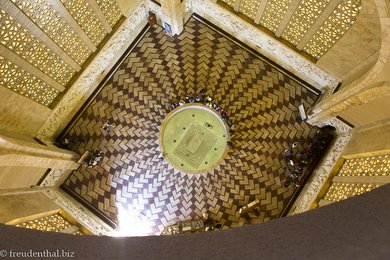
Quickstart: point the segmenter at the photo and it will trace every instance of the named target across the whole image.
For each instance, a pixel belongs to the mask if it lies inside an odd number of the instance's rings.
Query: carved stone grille
[[[334,11],[325,22],[322,26],[316,33],[303,50],[317,58],[321,57],[328,49],[332,47],[335,42],[344,35],[353,24],[355,22],[356,18],[360,11],[361,7],[361,0],[348,0],[342,2]]]
[[[276,32],[281,21],[288,7],[292,0],[269,0],[267,4],[266,8],[260,22],[262,25],[274,32]]]
[[[112,28],[113,27],[121,17],[122,15],[118,5],[117,6],[117,2],[114,0],[96,0],[97,3],[102,11],[104,15],[107,19]]]
[[[65,51],[71,57],[80,65],[82,65],[92,52],[84,44],[66,22],[55,9],[55,8],[45,0],[10,0],[13,2],[32,20]]]
[[[344,181],[333,181],[323,199],[330,201],[338,201],[370,191],[375,188],[381,186],[377,182],[375,184],[376,176],[390,176],[390,155],[381,155],[375,156],[349,159],[345,160],[341,168],[337,174],[337,176],[342,176]]]
[[[375,188],[379,186],[380,185],[368,184],[361,184],[339,183],[332,183],[332,184],[329,189],[324,198],[325,200],[332,201],[338,201],[346,199],[350,197],[362,194],[366,192],[368,192]]]
[[[75,72],[71,67],[66,64],[47,47],[34,37],[11,17],[2,10],[0,8],[0,22],[1,26],[0,33],[0,43],[33,65],[64,86],[65,86],[74,74]]]
[[[335,2],[334,6],[330,6],[331,0],[303,0],[299,1],[285,0],[268,0],[265,4],[264,0],[239,0],[238,2],[234,0],[218,0],[232,7],[239,2],[240,4],[238,12],[259,23],[263,26],[289,42],[294,46],[303,51],[318,59],[330,49],[337,41],[341,37],[346,33],[356,20],[361,8],[361,0],[343,0],[337,7]],[[325,10],[331,14],[324,23],[321,16]],[[259,12],[259,8],[265,9]],[[257,17],[258,11],[261,17]],[[299,43],[303,45],[298,47]],[[317,20],[321,18],[321,21]]]
[[[283,32],[282,37],[295,45],[297,45],[304,36],[307,31],[314,23],[318,17],[323,11],[324,9],[331,0],[324,0],[320,1],[314,0],[302,0],[296,10],[294,14],[290,20],[288,26]]]
[[[86,1],[82,0],[60,0],[68,10],[73,17],[88,36],[96,46],[102,41],[106,34],[105,30],[103,26],[92,9]]]
[[[44,105],[49,105],[53,102],[55,98],[59,93],[58,91],[54,89],[44,82],[27,72],[22,69],[16,65],[12,64],[11,62],[0,56],[0,85],[4,86],[15,91],[20,94],[30,98]]]
[[[112,28],[122,16],[120,9],[115,0],[95,0],[97,5],[92,5],[90,1],[85,0],[0,0],[9,2],[2,6],[0,10],[0,47],[3,54],[0,61],[0,81],[1,85],[44,105],[49,106],[63,89],[66,89],[67,85],[84,64],[88,57],[92,54],[107,35],[110,29],[103,17],[98,15],[104,15]]]
[[[259,7],[260,3],[260,1],[256,0],[242,0],[241,2],[239,11],[243,13],[245,15],[251,18],[251,19],[255,19],[258,7]]]
[[[58,232],[59,232],[72,226],[72,224],[70,223],[59,214],[58,213],[46,217],[26,222],[17,225],[15,226],[25,228],[43,231]]]
[[[339,176],[390,176],[390,155],[382,155],[380,156],[368,157],[362,158],[350,159],[345,161],[338,175]]]

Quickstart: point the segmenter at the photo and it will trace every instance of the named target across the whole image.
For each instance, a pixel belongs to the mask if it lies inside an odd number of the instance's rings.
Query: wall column
[[[172,34],[173,35],[179,35],[183,30],[184,26],[185,4],[185,0],[161,0],[161,4],[163,16],[163,21],[171,26]]]

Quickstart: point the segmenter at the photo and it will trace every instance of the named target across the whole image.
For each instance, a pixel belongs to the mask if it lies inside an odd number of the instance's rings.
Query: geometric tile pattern
[[[200,125],[197,123],[193,123],[189,128],[187,132],[183,137],[177,147],[174,151],[174,154],[181,158],[185,162],[189,164],[195,168],[199,168],[199,165],[210,150],[217,140],[217,136],[216,136],[205,127]]]
[[[147,235],[160,234],[164,227],[186,220],[201,216],[203,212],[208,212],[211,217],[221,222],[225,228],[263,222],[277,217],[290,200],[294,190],[292,186],[286,188],[281,184],[285,178],[283,152],[293,141],[305,145],[309,143],[317,129],[305,123],[296,120],[296,107],[302,103],[307,108],[311,107],[317,99],[317,95],[271,65],[192,16],[181,35],[176,37],[168,37],[160,27],[152,27],[134,48],[89,106],[65,135],[72,140],[80,140],[72,144],[72,149],[82,154],[85,150],[100,149],[105,154],[102,162],[94,168],[82,166],[69,177],[62,187],[73,196],[95,209],[100,215],[127,230],[129,235]],[[158,142],[159,126],[170,110],[169,100],[182,98],[188,93],[197,94],[203,90],[214,99],[215,103],[224,109],[236,127],[232,139],[233,145],[219,166],[207,173],[197,174],[188,174],[180,172],[164,161],[158,160],[161,155]],[[239,208],[257,199],[261,202],[256,211],[243,218],[238,215]],[[107,134],[101,127],[109,118],[115,124]]]

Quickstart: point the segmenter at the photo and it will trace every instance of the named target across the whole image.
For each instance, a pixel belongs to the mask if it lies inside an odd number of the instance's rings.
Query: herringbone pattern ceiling
[[[81,137],[86,141],[73,144],[73,148],[79,152],[100,149],[104,154],[103,162],[93,169],[82,166],[69,177],[62,187],[75,197],[97,210],[100,215],[123,227],[143,227],[142,235],[158,234],[167,226],[183,220],[192,219],[206,212],[227,227],[258,223],[277,217],[290,199],[294,188],[284,188],[281,184],[285,177],[283,151],[291,142],[296,141],[305,146],[317,131],[305,123],[296,120],[296,108],[301,102],[308,108],[315,102],[316,95],[270,65],[192,17],[180,37],[169,38],[160,27],[154,27],[149,30],[67,134],[72,140]],[[223,162],[215,169],[207,173],[192,175],[179,172],[167,163],[159,160],[160,154],[158,141],[159,125],[170,110],[168,101],[182,98],[188,93],[199,93],[204,89],[218,105],[225,109],[236,127],[232,140],[234,145]],[[250,213],[248,218],[241,218],[238,214],[238,209],[256,199],[261,201],[257,214]],[[106,134],[101,126],[109,119],[116,125]]]

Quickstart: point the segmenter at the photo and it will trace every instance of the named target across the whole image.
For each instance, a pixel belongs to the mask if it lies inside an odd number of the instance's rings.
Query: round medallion
[[[176,108],[170,112],[161,124],[159,138],[160,146],[164,159],[170,163],[175,168],[183,172],[190,173],[199,173],[206,172],[215,168],[221,161],[228,150],[227,144],[228,140],[228,127],[216,111],[200,103],[189,103]]]

